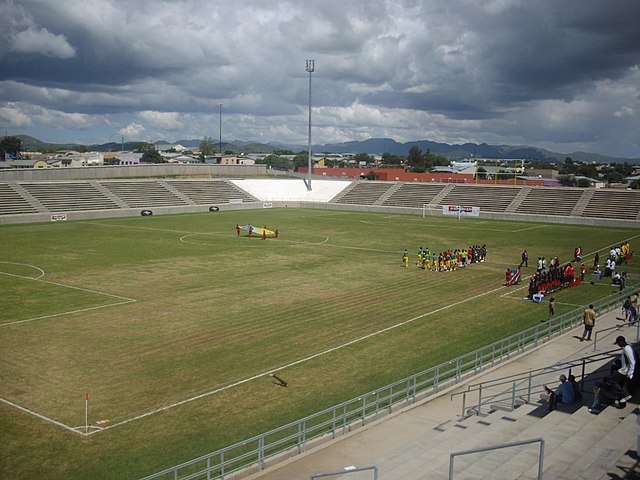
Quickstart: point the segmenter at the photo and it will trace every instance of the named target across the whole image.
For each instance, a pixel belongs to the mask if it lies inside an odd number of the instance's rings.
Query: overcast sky
[[[640,158],[640,1],[636,0],[395,0],[181,0],[0,0],[0,135],[30,134],[44,141],[94,143],[125,140],[166,141],[207,137],[219,140],[219,111],[222,104],[222,139],[306,145],[308,129],[308,80],[305,59],[316,60],[312,79],[312,138],[314,145],[387,136],[398,141],[429,140],[450,143],[469,142],[536,146],[564,153],[584,151],[629,158]]]

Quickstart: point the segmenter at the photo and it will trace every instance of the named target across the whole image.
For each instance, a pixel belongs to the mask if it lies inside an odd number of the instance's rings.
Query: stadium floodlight
[[[312,74],[315,69],[315,60],[306,60],[306,70],[309,74],[309,100],[308,123],[308,176],[306,184],[307,190],[312,191],[311,184],[312,160],[311,137],[311,118],[312,96],[311,82]]]

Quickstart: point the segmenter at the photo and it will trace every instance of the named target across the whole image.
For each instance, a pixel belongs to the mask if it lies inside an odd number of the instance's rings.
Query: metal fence
[[[365,471],[369,471],[373,472],[373,480],[378,480],[379,468],[374,465],[369,466],[361,467],[346,467],[341,471],[320,473],[314,474],[310,476],[310,480],[315,480],[319,478],[323,478],[348,475],[353,473],[357,473]]]
[[[478,453],[482,453],[500,449],[509,448],[536,443],[539,443],[538,466],[537,480],[542,480],[543,476],[543,472],[544,450],[545,442],[543,438],[538,438],[534,439],[501,444],[488,447],[485,447],[462,451],[454,452],[450,454],[449,469],[449,474],[448,479],[453,480],[454,476],[454,460],[456,456],[468,455]]]
[[[522,403],[531,403],[533,395],[544,392],[544,383],[550,381],[556,381],[558,373],[566,373],[573,370],[582,391],[584,391],[584,386],[587,376],[595,381],[591,371],[587,368],[596,369],[620,353],[617,349],[554,364],[543,368],[475,384],[469,384],[466,391],[454,393],[450,397],[462,397],[460,420],[472,415],[480,415],[487,411],[497,408],[512,410]],[[594,332],[594,348],[599,334],[607,333],[614,330],[618,331],[622,328],[633,329],[636,341],[640,338],[640,321],[635,320],[622,323],[616,326],[603,329]],[[620,307],[622,296],[619,292],[594,303],[594,308],[601,313],[616,307]],[[577,324],[582,322],[582,308],[566,314],[569,318],[573,318]],[[639,287],[623,291],[626,296],[637,291]]]
[[[583,320],[583,308],[572,311],[436,366],[373,391],[254,437],[145,477],[141,480],[164,479],[182,480],[199,479],[223,479],[231,473],[244,469],[263,470],[269,459],[275,460],[278,456],[290,456],[305,452],[312,442],[333,439],[368,423],[374,422],[381,417],[408,406],[419,399],[434,395],[444,388],[460,382],[464,378],[482,371],[523,352],[528,347],[534,347],[581,324]],[[621,305],[622,291],[593,302],[594,308],[600,313]],[[625,296],[639,291],[640,287],[625,289]]]

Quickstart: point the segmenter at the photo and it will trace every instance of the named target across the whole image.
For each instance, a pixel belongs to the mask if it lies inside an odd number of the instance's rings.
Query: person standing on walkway
[[[623,303],[622,307],[622,311],[624,314],[624,320],[625,322],[629,321],[631,303],[630,296],[627,296]]]
[[[579,341],[584,341],[585,339],[590,342],[593,328],[595,324],[596,317],[596,313],[593,308],[593,304],[590,304],[588,308],[584,310],[583,318],[584,330],[582,335]]]
[[[632,347],[626,342],[626,338],[623,336],[618,336],[615,341],[614,344],[623,349],[620,359],[622,366],[618,371],[620,374],[625,376],[626,380],[625,387],[627,395],[621,400],[625,402],[629,400],[633,391],[632,382],[636,366],[635,353]]]

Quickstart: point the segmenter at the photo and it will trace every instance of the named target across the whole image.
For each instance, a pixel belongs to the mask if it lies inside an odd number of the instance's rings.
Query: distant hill
[[[640,164],[640,158],[630,159],[625,158],[609,157],[592,153],[578,152],[563,154],[535,147],[525,146],[494,145],[469,143],[452,145],[425,140],[400,143],[388,138],[374,138],[369,140],[347,142],[313,147],[315,152],[338,153],[361,153],[378,154],[389,153],[401,156],[406,156],[413,145],[417,146],[424,152],[428,151],[451,158],[475,157],[505,159],[524,159],[557,163],[563,163],[566,157],[570,157],[575,161],[589,163],[593,162],[600,163],[621,163]]]
[[[453,159],[476,157],[502,159],[523,159],[562,164],[567,156],[576,161],[587,163],[621,163],[640,164],[640,158],[631,159],[605,156],[586,152],[575,152],[564,154],[526,145],[515,146],[466,143],[453,145],[424,140],[401,143],[389,138],[372,138],[362,141],[353,141],[335,144],[315,145],[311,148],[317,153],[367,153],[371,155],[381,155],[385,153],[401,156],[406,156],[412,146],[416,146],[426,153],[427,151]],[[24,150],[46,151],[67,150],[112,151],[131,150],[138,141],[129,141],[124,143],[114,142],[95,145],[61,144],[46,143],[27,135],[14,135],[23,140]],[[222,143],[222,152],[231,151],[235,153],[272,153],[278,150],[290,150],[295,152],[306,151],[307,145],[290,145],[274,143],[265,144],[236,140]],[[160,140],[153,143],[157,144],[180,144],[188,148],[198,148],[202,139],[183,139],[172,142]]]

